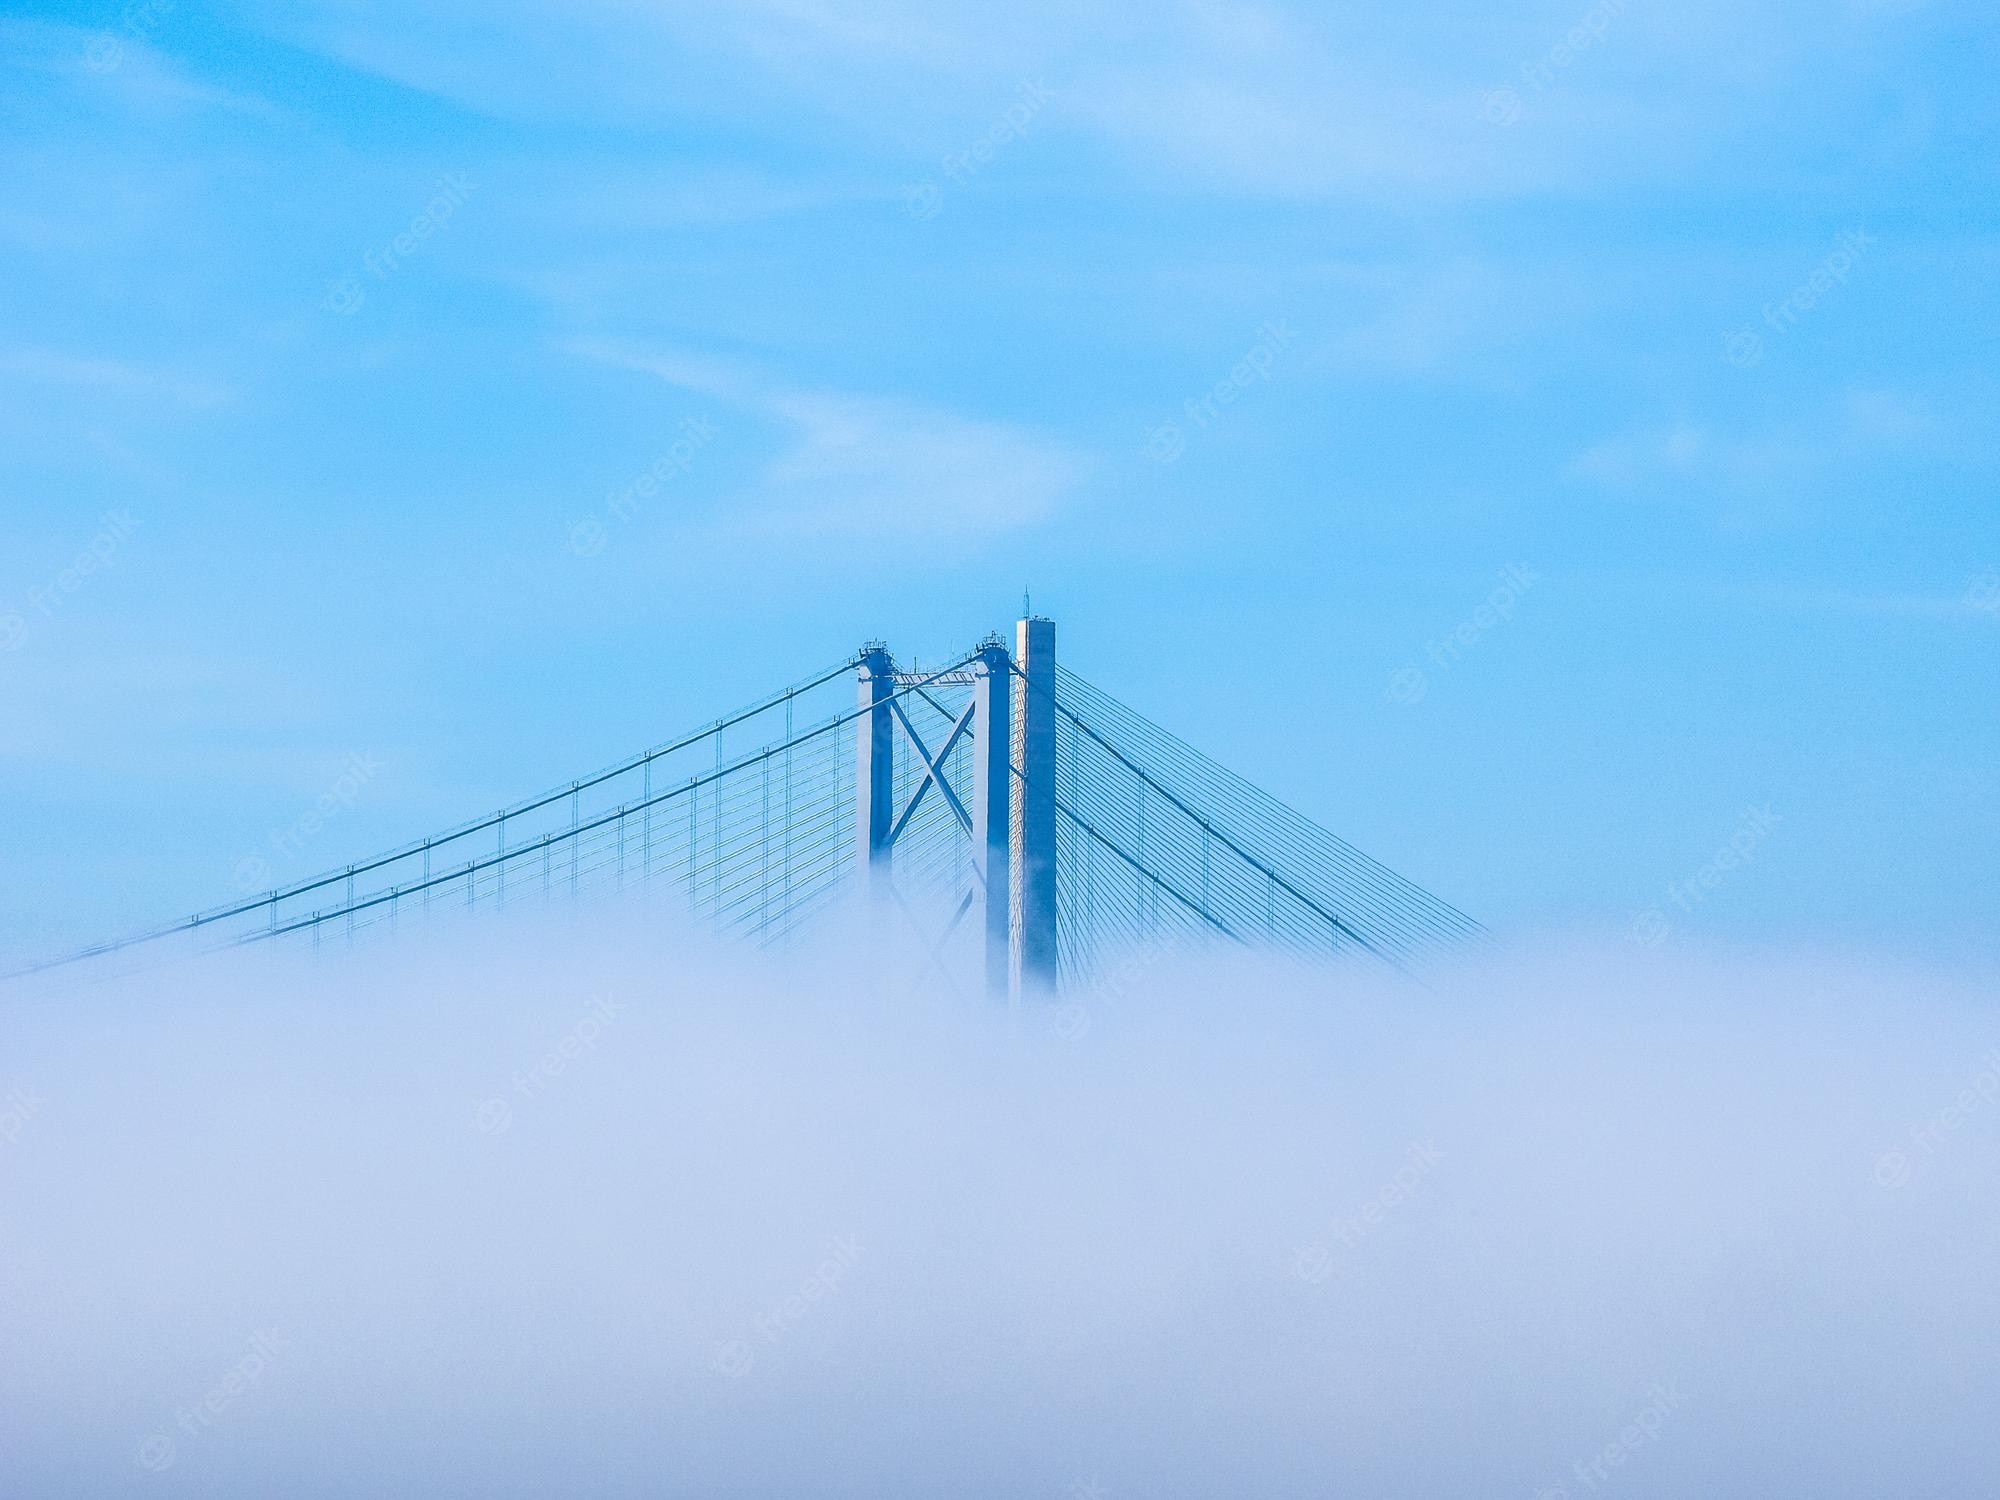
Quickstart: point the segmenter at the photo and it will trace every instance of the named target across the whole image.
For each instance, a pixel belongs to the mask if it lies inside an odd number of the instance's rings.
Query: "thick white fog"
[[[781,967],[668,932],[634,944],[631,912],[526,936],[479,927],[314,958],[252,951],[0,1003],[0,1496],[377,1496],[1949,1496],[1991,1494],[2000,1441],[2000,1019],[1985,981],[1847,959],[1697,955],[1616,943],[1507,952],[1424,990],[1222,960],[1159,963],[1109,998],[1011,1018],[832,950]]]

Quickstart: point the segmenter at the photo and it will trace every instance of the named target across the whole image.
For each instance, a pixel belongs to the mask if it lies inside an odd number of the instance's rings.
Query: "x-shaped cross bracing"
[[[934,784],[968,835],[973,832],[973,821],[944,774],[943,765],[960,739],[971,726],[977,707],[976,699],[959,714],[940,750],[934,756],[899,701],[891,698],[890,705],[894,719],[925,766],[925,771],[908,801],[897,815],[884,842],[884,847],[892,846],[908,824],[929,788]],[[975,874],[984,882],[984,873],[975,867]]]

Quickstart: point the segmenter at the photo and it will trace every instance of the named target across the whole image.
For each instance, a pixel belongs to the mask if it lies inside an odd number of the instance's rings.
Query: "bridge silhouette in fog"
[[[204,948],[287,939],[344,941],[448,911],[489,912],[631,888],[657,897],[697,923],[766,948],[788,944],[838,908],[861,907],[869,943],[908,952],[954,987],[1014,1001],[1093,988],[1130,957],[1193,944],[1244,945],[1414,969],[1440,948],[1484,935],[1478,923],[1232,773],[1056,662],[1054,621],[1030,616],[936,669],[905,670],[881,641],[683,736],[512,806],[349,865],[36,965],[24,974],[174,943]]]

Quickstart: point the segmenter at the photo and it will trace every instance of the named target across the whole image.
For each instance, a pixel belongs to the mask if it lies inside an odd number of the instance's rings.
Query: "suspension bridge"
[[[881,940],[909,946],[952,987],[1014,1002],[1090,990],[1135,956],[1221,942],[1363,961],[1412,972],[1439,949],[1483,936],[1478,923],[1248,783],[1056,662],[1054,621],[1032,616],[1018,620],[1012,642],[992,634],[942,667],[904,670],[881,641],[689,733],[539,795],[358,862],[37,964],[8,978],[145,951],[294,940],[345,940],[449,911],[480,913],[631,888],[657,894],[695,922],[765,948],[789,944],[840,905],[859,900]]]

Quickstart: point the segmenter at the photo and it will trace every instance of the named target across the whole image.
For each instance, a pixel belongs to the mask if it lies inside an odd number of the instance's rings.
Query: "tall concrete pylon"
[[[1012,806],[1018,793],[1011,770],[1013,704],[1018,697],[1012,661],[1002,640],[990,636],[980,647],[974,665],[972,741],[971,834],[973,867],[980,921],[983,978],[988,998],[1005,1001],[1010,992],[1012,936]]]
[[[895,727],[892,697],[895,690],[894,661],[884,644],[878,641],[864,646],[858,662],[858,711],[855,743],[857,783],[856,819],[857,853],[863,889],[870,903],[887,892],[882,888],[889,877],[890,844],[892,839]]]
[[[1010,994],[1016,1003],[1052,998],[1057,988],[1057,870],[1055,621],[1031,615],[1016,622],[1017,700],[1013,717],[1012,756],[1017,773],[1010,842],[1012,873],[1010,965]]]
[[[856,740],[856,854],[873,932],[883,932],[880,902],[891,894],[892,850],[917,800],[931,785],[951,805],[970,841],[973,884],[969,899],[980,937],[984,986],[992,999],[1015,1002],[1053,996],[1057,984],[1054,622],[1031,616],[1018,622],[1014,655],[997,635],[984,640],[967,663],[971,700],[939,746],[927,746],[897,699],[900,685],[928,680],[916,674],[899,674],[885,645],[871,641],[858,658],[858,708]],[[899,740],[924,766],[903,806],[896,805],[894,764]],[[969,742],[970,785],[954,789],[944,780],[943,765],[961,735]]]

